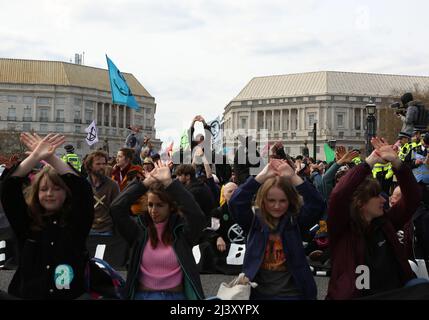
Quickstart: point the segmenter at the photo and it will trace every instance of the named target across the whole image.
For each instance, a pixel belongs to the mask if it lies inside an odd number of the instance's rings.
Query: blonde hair
[[[274,178],[267,179],[257,192],[256,199],[256,206],[260,209],[263,219],[270,229],[275,229],[276,227],[273,217],[271,215],[267,210],[265,204],[269,190],[273,187],[276,187],[282,190],[289,202],[288,213],[296,217],[299,213],[303,204],[303,199],[296,189],[291,183],[289,179],[282,177],[272,177]]]

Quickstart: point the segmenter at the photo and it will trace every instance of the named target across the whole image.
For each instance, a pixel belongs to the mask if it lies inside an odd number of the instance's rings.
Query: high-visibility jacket
[[[361,160],[360,156],[356,156],[358,157],[353,158],[351,161],[356,165],[360,164],[362,162],[362,158]]]
[[[67,162],[71,164],[74,168],[80,172],[82,164],[80,159],[77,154],[73,153],[68,153],[64,155],[63,155],[61,159],[65,162],[67,163]]]
[[[393,170],[392,169],[392,165],[390,162],[385,164],[380,163],[376,163],[373,168],[372,171],[373,177],[376,178],[379,173],[382,173],[384,177],[385,180],[388,180],[392,178],[394,174]]]
[[[398,156],[399,157],[401,161],[405,161],[405,159],[410,152],[411,150],[411,145],[410,143],[406,143],[401,147],[399,151]]]

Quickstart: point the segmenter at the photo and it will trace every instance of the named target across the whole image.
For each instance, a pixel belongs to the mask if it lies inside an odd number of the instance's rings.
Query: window
[[[30,132],[31,130],[31,124],[27,123],[23,123],[23,131],[26,132]]]
[[[308,119],[307,126],[309,128],[313,128],[313,125],[316,121],[317,123],[316,117],[316,113],[314,112],[310,113],[307,113],[307,121]]]
[[[291,135],[292,140],[293,139],[296,138],[296,132],[292,132]]]
[[[33,104],[33,97],[29,96],[24,96],[23,99],[24,104]]]
[[[88,108],[93,108],[95,105],[95,101],[87,100],[85,100],[85,107]]]
[[[17,120],[16,117],[16,108],[14,107],[9,107],[8,110],[7,120],[11,121],[15,121]]]
[[[85,120],[87,124],[91,123],[93,120],[93,110],[86,109],[85,112]]]
[[[24,110],[23,117],[23,121],[32,121],[32,116],[31,111],[32,111],[30,107],[28,105]]]
[[[43,105],[45,106],[50,105],[51,101],[51,98],[47,97],[38,97],[37,100],[37,105]]]
[[[60,109],[57,109],[56,112],[56,122],[64,122],[64,110]]]
[[[16,124],[14,123],[8,123],[7,126],[7,130],[14,131],[16,128]]]
[[[284,147],[284,150],[286,154],[290,154],[291,150],[291,148],[289,147]]]
[[[287,138],[288,137],[288,133],[286,132],[283,133],[283,138]]]
[[[8,95],[7,97],[7,101],[10,102],[17,102],[17,96],[12,95]]]
[[[42,121],[40,122],[46,121],[44,122],[48,121],[48,109],[46,108],[39,108],[38,111],[38,121]]]
[[[243,129],[247,129],[247,118],[241,118],[241,124],[240,128]]]
[[[341,132],[340,130],[339,134],[339,138],[344,138],[344,132]]]
[[[252,101],[247,101],[247,105],[252,105]]]
[[[81,123],[81,110],[79,110],[75,109],[74,112],[74,123]]]
[[[62,124],[57,124],[55,128],[55,132],[64,132],[64,125]]]
[[[336,120],[337,118],[337,127],[344,127],[344,114],[342,113],[337,113]]]
[[[46,124],[40,124],[40,132],[43,132],[44,133],[48,131],[48,125]]]
[[[152,129],[151,126],[151,120],[150,119],[146,119],[146,124],[145,122],[146,128],[147,129],[151,130]]]
[[[64,105],[65,103],[65,97],[57,97],[55,100],[57,105]]]
[[[354,122],[355,130],[361,130],[361,118],[360,113],[361,115],[361,110],[359,109],[354,109]]]
[[[81,126],[77,125],[75,127],[75,133],[80,133],[81,131]]]
[[[303,101],[303,97],[297,97],[296,100],[296,102],[302,102]]]
[[[80,98],[74,98],[74,105],[77,106],[81,106],[82,104],[82,99]]]

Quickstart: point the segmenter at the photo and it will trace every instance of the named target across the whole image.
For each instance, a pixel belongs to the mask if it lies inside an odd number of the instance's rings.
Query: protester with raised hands
[[[91,188],[87,181],[81,177],[68,165],[55,155],[55,150],[64,143],[65,137],[58,134],[49,134],[43,138],[36,134],[22,133],[21,140],[30,150],[28,157],[8,172],[2,176],[3,184],[1,199],[4,209],[13,230],[17,236],[19,249],[19,262],[18,267],[9,286],[9,294],[26,299],[72,299],[77,298],[85,293],[84,271],[88,258],[86,247],[86,241],[93,219],[94,214],[92,192]],[[48,164],[34,177],[25,198],[22,190],[28,174],[41,160]]]
[[[364,162],[351,169],[338,183],[332,191],[328,207],[328,229],[331,252],[331,259],[332,269],[327,298],[332,299],[349,299],[378,294],[403,287],[406,283],[415,278],[396,235],[397,231],[410,219],[420,202],[420,192],[416,181],[410,169],[402,163],[393,147],[381,138],[373,138],[371,142],[375,149]],[[370,175],[373,164],[391,162],[403,194],[402,198],[386,211],[384,207],[385,200],[380,194],[382,190],[380,184]]]
[[[341,177],[347,172],[349,168],[348,164],[352,162],[353,159],[359,155],[358,151],[354,150],[346,151],[345,146],[337,146],[335,154],[335,161],[329,168],[322,177],[322,184],[321,193],[325,200],[328,200],[331,193],[334,187]]]
[[[203,213],[193,197],[178,180],[172,180],[170,170],[167,165],[160,162],[155,163],[155,169],[149,173],[146,172],[144,182],[134,180],[112,203],[110,211],[118,230],[131,247],[131,259],[129,264],[126,283],[123,294],[126,299],[145,300],[164,300],[203,299],[204,295],[197,266],[192,252],[192,248],[199,238],[205,224],[205,218]],[[148,198],[148,207],[147,213],[141,215],[135,220],[129,216],[130,205],[147,192]]]
[[[292,166],[286,160],[272,159],[255,178],[251,177],[234,192],[228,204],[234,218],[247,235],[246,250],[243,267],[243,271],[248,278],[258,284],[257,288],[252,288],[251,299],[282,299],[287,300],[310,299],[316,299],[317,293],[316,285],[308,264],[302,243],[301,230],[306,231],[317,222],[325,209],[325,204],[321,196],[309,182],[304,182],[295,172]],[[256,213],[252,212],[252,199],[256,192]]]

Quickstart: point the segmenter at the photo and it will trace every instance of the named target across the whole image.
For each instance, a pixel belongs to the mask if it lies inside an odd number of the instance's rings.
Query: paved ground
[[[230,276],[215,274],[202,274],[201,277],[203,287],[206,297],[215,296],[221,282],[229,282],[234,276]],[[324,299],[327,289],[328,282],[329,278],[325,277],[314,277],[318,288],[318,299]],[[14,271],[8,270],[0,270],[0,290],[7,291],[7,287],[13,275]],[[125,277],[127,272],[120,272]]]

